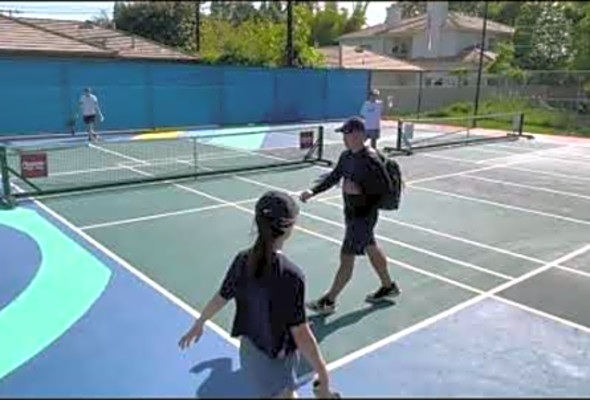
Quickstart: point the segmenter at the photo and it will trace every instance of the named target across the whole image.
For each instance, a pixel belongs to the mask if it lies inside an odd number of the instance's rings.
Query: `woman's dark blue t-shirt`
[[[239,253],[234,259],[223,281],[219,294],[226,300],[236,299],[236,310],[231,335],[235,337],[243,335],[248,337],[257,347],[272,358],[276,357],[280,354],[290,354],[297,348],[291,333],[290,328],[306,322],[306,316],[304,303],[305,295],[305,280],[302,271],[282,253],[274,253],[271,271],[270,275],[257,278],[249,273],[247,264],[249,249]]]

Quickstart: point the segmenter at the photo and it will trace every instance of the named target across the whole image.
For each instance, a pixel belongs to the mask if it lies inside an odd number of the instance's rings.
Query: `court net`
[[[494,114],[463,117],[404,119],[397,120],[397,139],[395,147],[387,147],[385,151],[410,154],[418,150],[424,150],[433,148],[464,145],[500,141],[516,140],[523,137],[531,138],[523,135],[524,113],[512,113],[508,114]]]
[[[92,144],[85,138],[68,138],[37,140],[33,138],[0,143],[0,172],[2,176],[2,199],[11,205],[15,198],[38,196],[89,190],[159,181],[222,174],[229,174],[280,167],[320,163],[326,165],[331,165],[330,161],[323,159],[324,135],[323,125],[307,125],[303,128],[283,127],[263,131],[259,128],[226,130],[202,132],[194,131],[184,135],[172,137],[168,134],[131,134],[105,137]]]

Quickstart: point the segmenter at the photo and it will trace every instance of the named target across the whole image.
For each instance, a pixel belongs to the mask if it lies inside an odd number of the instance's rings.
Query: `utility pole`
[[[195,31],[196,51],[200,52],[201,48],[200,43],[200,27],[201,23],[200,18],[200,8],[201,2],[200,0],[196,0],[195,5],[196,3],[195,16],[195,22],[196,20]]]
[[[287,63],[289,67],[294,67],[294,59],[293,32],[293,0],[288,0],[287,3],[287,47],[286,45],[287,53]]]
[[[474,106],[474,118],[478,113],[481,82],[483,62],[485,47],[486,32],[487,28],[488,10],[488,3],[489,2],[485,1],[484,10],[484,16],[482,34],[481,42],[480,47],[480,52],[478,72],[477,78],[476,91]],[[476,119],[474,119],[472,124],[474,128],[476,125]]]

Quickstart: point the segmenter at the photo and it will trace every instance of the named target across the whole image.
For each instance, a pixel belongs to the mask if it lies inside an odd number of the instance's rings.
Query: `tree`
[[[230,21],[217,17],[209,16],[203,20],[202,33],[202,49],[201,56],[205,62],[215,64],[219,63],[255,66],[283,66],[287,64],[285,46],[287,34],[286,22],[281,21],[275,22],[270,18],[266,19],[261,17],[251,18],[235,26]],[[294,46],[298,65],[307,67],[320,65],[322,61],[322,55],[309,45],[311,34],[310,23],[313,18],[313,11],[306,5],[296,5],[294,9],[294,21],[296,28],[294,34]]]
[[[520,8],[520,13],[516,21],[516,31],[514,37],[516,63],[521,69],[546,70],[564,68],[568,64],[571,53],[572,32],[571,25],[565,14],[563,4],[546,2],[548,3],[527,3]]]
[[[114,29],[115,25],[114,21],[108,14],[104,9],[101,9],[100,14],[92,18],[92,22],[99,26],[103,27],[104,28]]]
[[[181,48],[188,51],[194,47],[195,16],[195,3],[181,2],[116,2],[114,8],[114,21],[118,29],[138,35],[169,46]]]
[[[584,4],[581,8],[580,17],[575,26],[574,32],[573,43],[574,52],[572,59],[572,68],[580,70],[590,70],[590,4]],[[590,85],[590,79],[587,83]],[[589,94],[590,92],[590,86],[589,87]]]

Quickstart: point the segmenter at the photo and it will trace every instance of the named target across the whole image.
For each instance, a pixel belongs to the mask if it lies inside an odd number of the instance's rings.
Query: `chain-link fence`
[[[425,112],[431,112],[458,102],[473,102],[475,98],[477,73],[469,71],[372,71],[372,87],[379,89],[389,112],[419,114]],[[480,99],[516,98],[531,101],[549,108],[560,109],[584,113],[590,98],[590,71],[527,71],[520,77],[512,77],[488,74],[482,76]]]
[[[590,71],[527,71],[518,76],[483,74],[480,89],[480,106],[479,113],[491,112],[534,111],[539,119],[545,110],[545,117],[551,121],[540,122],[541,126],[546,125],[566,133],[587,129],[590,125]],[[373,70],[371,78],[371,85],[380,91],[380,95],[385,105],[385,114],[390,116],[407,115],[420,116],[437,114],[448,116],[458,113],[472,114],[475,101],[477,81],[477,72],[464,70],[445,71],[393,71]],[[515,111],[514,107],[522,108]]]

